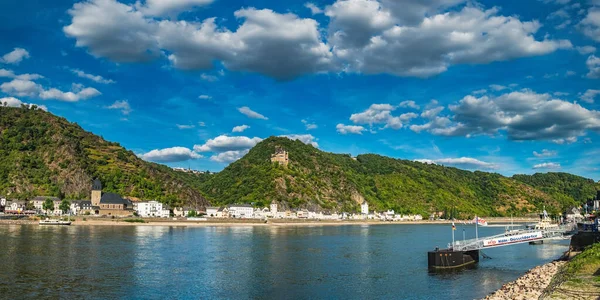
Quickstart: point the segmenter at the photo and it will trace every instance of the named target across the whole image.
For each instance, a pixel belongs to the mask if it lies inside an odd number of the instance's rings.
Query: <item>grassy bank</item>
[[[563,267],[553,279],[551,283],[545,292],[541,299],[598,299],[600,296],[600,243],[589,247],[581,253],[577,255]]]

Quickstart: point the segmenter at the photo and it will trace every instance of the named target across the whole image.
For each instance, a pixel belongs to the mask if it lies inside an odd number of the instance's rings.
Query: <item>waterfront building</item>
[[[206,213],[208,217],[217,217],[218,209],[219,211],[220,207],[206,207]]]
[[[270,208],[270,212],[272,217],[276,217],[278,212],[278,205],[274,200],[272,203],[271,201]]]
[[[37,196],[32,200],[35,211],[39,214],[44,213],[46,212],[43,209],[43,205],[47,198],[53,201],[61,200],[57,197],[45,196]]]
[[[158,201],[143,201],[139,202],[136,202],[136,211],[139,216],[144,217],[155,217],[168,218],[170,215],[170,211],[167,206],[162,203]]]
[[[366,200],[361,204],[361,214],[368,215],[369,213],[369,206]]]
[[[253,215],[254,211],[252,206],[248,204],[235,204],[229,206],[229,215],[234,218],[253,218]]]
[[[97,179],[95,179],[92,185],[91,200],[91,204],[93,211],[95,215],[122,216],[128,216],[133,214],[133,204],[130,200],[122,198],[120,195],[113,193],[102,193],[102,186],[101,182]]]
[[[7,199],[5,197],[1,196],[0,197],[0,212],[4,212],[5,211],[6,203]]]

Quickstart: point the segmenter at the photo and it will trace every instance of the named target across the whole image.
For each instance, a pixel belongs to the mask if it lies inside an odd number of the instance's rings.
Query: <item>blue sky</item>
[[[330,152],[358,154],[367,153],[505,174],[564,171],[600,180],[600,151],[597,147],[600,129],[600,55],[596,50],[600,41],[600,2],[564,0],[526,1],[400,0],[276,1],[167,0],[116,1],[112,0],[64,1],[2,1],[0,14],[0,101],[14,106],[24,103],[36,104],[138,154],[142,158],[176,167],[219,171],[265,137],[286,135]]]

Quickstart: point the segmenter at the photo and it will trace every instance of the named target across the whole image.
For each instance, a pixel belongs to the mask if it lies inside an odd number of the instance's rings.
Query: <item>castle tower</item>
[[[289,162],[288,153],[287,151],[280,147],[277,147],[275,153],[271,155],[271,162],[276,162],[280,164],[280,165],[287,166]]]
[[[94,206],[99,206],[101,197],[102,185],[99,179],[95,179],[93,182],[92,186],[91,199],[91,205]]]

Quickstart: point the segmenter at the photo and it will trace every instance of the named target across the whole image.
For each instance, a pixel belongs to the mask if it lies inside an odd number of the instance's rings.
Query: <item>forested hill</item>
[[[482,172],[473,172],[447,167],[391,158],[370,154],[353,157],[343,154],[326,153],[299,141],[272,137],[256,145],[246,156],[232,164],[202,184],[202,189],[211,202],[222,204],[240,202],[253,203],[259,206],[266,205],[274,200],[288,207],[298,207],[357,211],[361,202],[365,199],[375,210],[393,209],[398,212],[427,214],[433,211],[453,212],[463,218],[477,214],[485,216],[520,215],[539,212],[544,205],[550,212],[557,212],[588,199],[600,188],[594,181],[573,175],[537,174],[533,176],[521,175],[510,178],[498,174]],[[278,146],[289,152],[289,165],[285,167],[269,161]]]
[[[76,124],[38,109],[0,107],[0,194],[19,199],[30,199],[37,195],[56,196],[68,199],[89,199],[92,178],[100,178],[106,191],[141,199],[156,199],[172,205],[220,205],[236,203],[252,203],[256,206],[266,206],[272,201],[277,201],[285,208],[308,208],[314,210],[359,211],[359,204],[366,200],[373,210],[393,209],[398,212],[428,214],[435,211],[446,212],[457,217],[516,215],[539,212],[544,205],[551,212],[557,212],[593,197],[600,186],[592,180],[565,173],[553,173],[529,175],[516,175],[511,178],[492,173],[475,172],[370,154],[353,157],[349,155],[328,153],[296,140],[272,137],[260,142],[245,156],[215,175],[198,175],[174,171],[170,167],[141,160],[133,152],[84,130]],[[270,157],[278,147],[289,152],[289,163],[287,167],[271,162]]]
[[[117,143],[109,142],[100,137],[85,131],[78,125],[39,109],[0,107],[0,194],[19,199],[30,199],[36,196],[56,196],[68,199],[89,199],[92,179],[97,177],[103,182],[105,192],[115,192],[124,196],[145,199],[155,199],[174,205],[190,204],[204,207],[208,203],[197,188],[198,180],[194,175],[175,171],[166,166],[147,162],[140,159],[132,152],[125,149]]]

